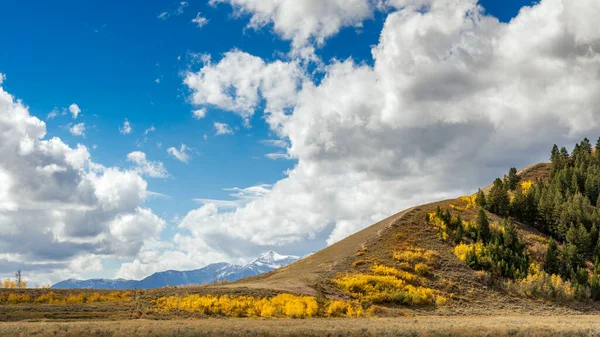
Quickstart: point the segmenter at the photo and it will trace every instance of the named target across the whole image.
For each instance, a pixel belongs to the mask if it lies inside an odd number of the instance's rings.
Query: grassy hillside
[[[438,207],[451,210],[454,215],[460,215],[464,221],[474,221],[478,210],[470,205],[465,197],[416,207],[398,214],[372,226],[304,260],[262,276],[241,281],[228,287],[273,288],[285,291],[324,296],[331,298],[358,299],[335,282],[354,275],[378,275],[377,266],[393,268],[404,275],[403,279],[417,279],[411,284],[432,290],[435,296],[444,297],[442,301],[413,305],[401,305],[391,302],[378,302],[378,312],[382,315],[430,314],[443,315],[486,315],[490,314],[505,315],[517,313],[530,314],[564,314],[581,310],[592,312],[596,310],[594,306],[576,302],[550,303],[507,290],[504,282],[494,282],[489,275],[471,269],[454,254],[455,243],[442,241],[435,226],[425,220],[425,214],[434,213]],[[548,238],[531,226],[518,224],[518,233],[527,244],[527,249],[535,261],[543,259]],[[422,275],[415,271],[415,263],[407,265],[401,260],[394,258],[394,253],[410,252],[414,255],[431,255],[430,261],[416,257],[428,266],[429,271]],[[491,223],[500,223],[501,218],[489,213]]]

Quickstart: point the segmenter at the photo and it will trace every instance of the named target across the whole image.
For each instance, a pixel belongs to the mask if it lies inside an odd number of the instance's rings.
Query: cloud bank
[[[46,124],[30,114],[27,107],[0,87],[0,157],[4,159],[0,163],[0,253],[0,270],[20,268],[24,270],[35,271],[35,283],[39,284],[101,270],[101,258],[135,258],[146,241],[157,238],[166,223],[142,205],[147,192],[147,184],[135,171],[103,166],[93,162],[87,148],[81,144],[71,148],[58,138],[46,138]]]

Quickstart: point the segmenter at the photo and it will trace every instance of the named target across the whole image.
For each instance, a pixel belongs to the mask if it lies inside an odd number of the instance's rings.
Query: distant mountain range
[[[273,251],[268,251],[250,263],[242,266],[229,264],[224,262],[212,264],[200,269],[188,271],[179,271],[171,270],[155,273],[141,280],[109,279],[100,279],[80,280],[70,279],[54,284],[51,288],[60,289],[113,289],[117,290],[128,289],[143,289],[160,288],[166,286],[177,286],[193,284],[197,284],[212,283],[216,281],[235,281],[243,278],[257,275],[271,271],[288,265],[302,259],[302,257],[287,255],[281,255]]]

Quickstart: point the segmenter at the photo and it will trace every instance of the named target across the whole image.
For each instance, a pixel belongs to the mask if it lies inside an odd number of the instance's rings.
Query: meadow
[[[156,336],[175,337],[216,337],[220,336],[235,337],[317,337],[426,336],[566,336],[592,336],[600,334],[600,316],[558,316],[482,317],[452,317],[426,316],[422,317],[379,318],[339,318],[294,320],[290,319],[219,319],[155,321],[151,320],[74,322],[13,322],[0,324],[0,335],[8,337],[35,336],[128,337]]]

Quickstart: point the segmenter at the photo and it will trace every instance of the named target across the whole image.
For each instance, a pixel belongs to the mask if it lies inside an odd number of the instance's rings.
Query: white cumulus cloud
[[[93,162],[87,148],[82,145],[71,147],[56,137],[46,137],[46,123],[30,114],[27,107],[0,87],[0,163],[0,268],[0,276],[8,277],[17,269],[28,271],[28,278],[31,283],[45,284],[71,277],[79,277],[88,272],[98,272],[102,270],[101,260],[107,258],[136,258],[146,240],[157,240],[165,222],[141,206],[147,192],[147,183],[134,171],[114,167],[108,168]]]
[[[124,135],[130,134],[132,131],[132,126],[128,119],[125,119],[123,124],[122,127],[119,128],[119,132]]]
[[[232,129],[228,124],[224,123],[215,122],[214,124],[215,132],[216,135],[227,135],[232,134],[234,133]]]
[[[190,157],[190,153],[191,149],[186,145],[182,143],[179,149],[172,147],[167,149],[168,154],[172,156],[178,160],[184,163],[189,163]]]
[[[163,163],[158,161],[149,161],[147,158],[145,153],[140,151],[135,151],[128,154],[127,156],[127,160],[135,164],[135,171],[142,175],[144,175],[153,178],[167,178],[169,175]]]
[[[191,22],[197,24],[195,25],[199,28],[201,28],[207,24],[208,24],[209,20],[206,18],[202,16],[200,12],[198,12],[196,16]]]
[[[206,117],[207,111],[205,108],[203,108],[195,110],[191,113],[193,113],[193,117],[198,120],[202,119]]]
[[[384,2],[369,0],[306,0],[302,1],[290,0],[210,0],[210,4],[226,3],[231,5],[238,14],[251,14],[249,27],[259,29],[267,25],[272,25],[275,32],[283,38],[292,41],[293,49],[301,49],[312,43],[322,45],[327,38],[336,34],[344,27],[361,26],[364,20],[372,17],[376,6],[376,2]]]
[[[296,103],[297,91],[302,82],[303,72],[297,63],[277,61],[270,63],[265,63],[261,58],[238,51],[227,52],[219,63],[213,64],[205,59],[205,66],[198,72],[187,72],[184,82],[193,91],[192,102],[197,105],[210,105],[239,114],[247,122],[254,113],[262,99],[266,100],[266,112],[275,114],[279,116]]]
[[[85,123],[77,123],[79,124],[75,124],[69,127],[69,131],[72,135],[77,136],[85,136],[85,129],[86,131]]]
[[[80,114],[81,110],[77,104],[71,104],[68,109],[69,109],[69,111],[72,115],[73,119],[77,119],[78,115]]]

